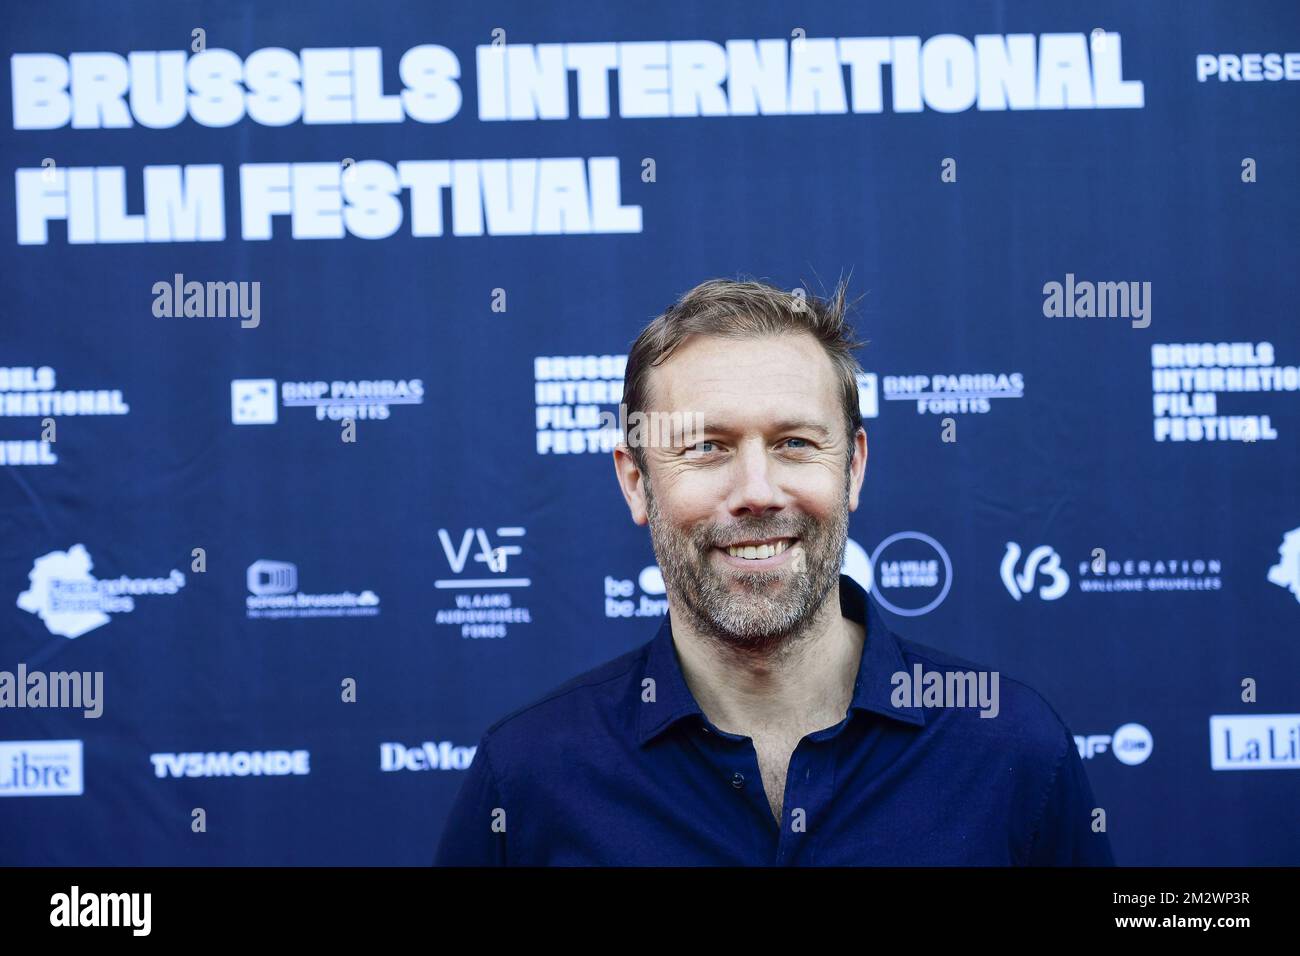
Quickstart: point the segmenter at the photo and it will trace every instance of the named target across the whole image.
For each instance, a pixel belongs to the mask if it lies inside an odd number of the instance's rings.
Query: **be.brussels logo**
[[[83,772],[83,741],[79,740],[37,740],[0,742],[0,797],[80,796],[84,793]]]
[[[1278,548],[1279,561],[1268,569],[1267,579],[1270,583],[1286,589],[1295,597],[1296,601],[1300,604],[1300,526],[1284,533],[1281,545]]]
[[[1117,728],[1112,734],[1074,735],[1074,741],[1081,759],[1090,760],[1109,750],[1119,762],[1129,766],[1135,766],[1145,762],[1153,753],[1153,737],[1146,727],[1137,723],[1127,723]]]
[[[112,615],[134,611],[136,596],[176,595],[186,583],[184,574],[173,568],[167,577],[99,579],[90,574],[95,564],[84,544],[77,544],[65,551],[53,551],[36,559],[28,576],[30,587],[18,595],[17,606],[41,619],[51,634],[74,639],[108,623]]]
[[[523,526],[439,528],[436,535],[441,551],[435,560],[441,572],[434,580],[434,588],[451,599],[436,611],[434,624],[457,629],[462,639],[507,638],[511,625],[531,624],[531,609],[520,604],[516,595],[531,588],[531,578],[521,570],[526,566],[523,541],[527,533]]]
[[[609,618],[660,617],[669,611],[666,595],[666,587],[661,570],[657,565],[652,564],[643,568],[637,575],[635,580],[605,575],[604,580],[605,617]]]
[[[1210,717],[1210,736],[1211,768],[1216,771],[1245,770],[1300,769],[1300,714],[1268,714],[1264,715],[1215,715]]]
[[[378,616],[380,610],[380,597],[372,590],[366,589],[356,592],[349,590],[331,593],[304,593],[298,590],[298,569],[296,564],[282,561],[261,559],[253,562],[246,570],[246,583],[249,594],[246,598],[246,616],[251,619],[344,617]]]

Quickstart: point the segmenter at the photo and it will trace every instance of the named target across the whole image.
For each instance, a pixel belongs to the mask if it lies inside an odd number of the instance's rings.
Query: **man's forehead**
[[[692,336],[679,345],[665,362],[653,369],[650,379],[651,406],[665,411],[682,410],[698,411],[734,409],[738,402],[745,405],[781,403],[790,413],[812,414],[836,405],[833,365],[822,347],[811,335],[801,333],[738,339],[709,336]]]

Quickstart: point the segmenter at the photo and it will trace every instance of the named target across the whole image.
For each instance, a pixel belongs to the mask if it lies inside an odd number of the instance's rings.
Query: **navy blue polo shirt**
[[[442,834],[434,865],[759,866],[1114,865],[1107,835],[1092,831],[1094,799],[1071,734],[1051,706],[1033,688],[999,675],[999,715],[981,718],[979,707],[893,706],[891,675],[901,671],[979,671],[980,666],[895,636],[858,583],[840,575],[841,614],[864,625],[866,637],[849,711],[838,724],[802,737],[789,761],[780,825],[769,807],[751,738],[721,731],[705,717],[684,680],[667,614],[656,637],[644,646],[569,681],[540,699],[499,720],[484,732]]]

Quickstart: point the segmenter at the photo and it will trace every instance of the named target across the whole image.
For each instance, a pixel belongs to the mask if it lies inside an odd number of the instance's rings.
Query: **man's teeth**
[[[737,546],[729,546],[727,550],[730,556],[747,559],[763,559],[772,557],[785,551],[790,546],[790,541],[784,539],[772,544]]]

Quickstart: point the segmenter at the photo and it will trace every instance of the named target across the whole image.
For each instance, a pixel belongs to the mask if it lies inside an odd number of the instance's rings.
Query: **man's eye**
[[[714,443],[707,441],[703,441],[695,444],[686,449],[687,454],[697,454],[706,453],[712,449]]]
[[[801,449],[811,447],[807,439],[793,437],[786,440],[788,445],[789,442],[798,442],[803,444],[794,446]]]

